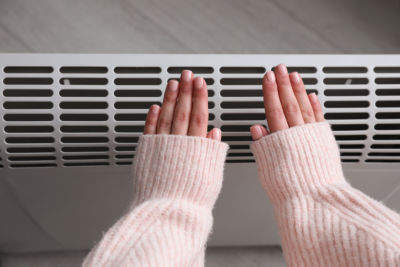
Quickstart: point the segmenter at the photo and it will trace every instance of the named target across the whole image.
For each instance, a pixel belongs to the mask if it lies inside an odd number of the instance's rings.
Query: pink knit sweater
[[[274,206],[282,242],[282,246],[285,258],[289,266],[400,266],[400,218],[398,214],[353,188],[347,183],[343,175],[338,147],[328,121],[296,126],[270,134],[256,141],[250,147],[256,159],[260,180]],[[203,266],[205,247],[213,223],[212,210],[222,185],[224,163],[228,147],[226,143],[204,138],[179,135],[141,135],[133,165],[134,175],[134,200],[129,211],[105,234],[101,240],[85,259],[84,266]]]

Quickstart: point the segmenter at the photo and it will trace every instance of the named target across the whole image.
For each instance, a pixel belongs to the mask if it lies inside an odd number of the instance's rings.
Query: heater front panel
[[[169,79],[178,79],[182,69],[190,69],[197,75],[204,76],[209,88],[209,127],[220,127],[223,132],[223,140],[231,146],[226,163],[255,162],[248,146],[251,142],[249,127],[256,122],[266,125],[262,98],[261,81],[265,72],[281,62],[286,62],[290,71],[298,71],[302,76],[308,92],[316,92],[324,108],[325,117],[331,124],[341,149],[343,162],[356,168],[372,166],[381,163],[390,168],[399,164],[400,96],[400,67],[398,55],[158,55],[100,55],[2,54],[0,58],[2,88],[0,113],[2,121],[1,167],[8,170],[23,168],[53,168],[92,166],[119,166],[131,164],[138,138],[142,132],[147,110],[154,103],[161,105],[165,86]]]

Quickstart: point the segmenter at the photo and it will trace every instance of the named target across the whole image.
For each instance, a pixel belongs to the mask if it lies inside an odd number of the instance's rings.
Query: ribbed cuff
[[[255,157],[259,175],[262,185],[272,201],[275,202],[313,192],[320,190],[323,186],[331,184],[346,183],[341,165],[339,149],[329,123],[326,121],[321,122],[309,123],[292,127],[269,134],[256,141],[251,144],[251,149]]]
[[[203,137],[161,134],[155,135],[140,135],[133,164],[134,204],[136,205],[146,200],[163,198],[176,199],[182,199],[194,202],[200,205],[213,206],[221,189],[223,177],[224,164],[227,151],[229,147],[227,143],[221,142]]]

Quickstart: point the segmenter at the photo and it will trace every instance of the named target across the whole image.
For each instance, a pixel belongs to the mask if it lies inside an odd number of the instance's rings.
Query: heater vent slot
[[[49,97],[53,95],[53,91],[49,89],[6,89],[3,91],[3,95],[7,97]]]
[[[7,152],[12,153],[40,153],[55,152],[55,148],[53,147],[9,147],[7,150]]]
[[[386,78],[386,77],[384,78],[377,78],[375,79],[375,83],[379,85],[387,85],[396,84],[396,85],[400,84],[400,76],[399,78],[395,77],[397,78],[392,77]]]
[[[53,79],[49,78],[35,77],[31,77],[27,78],[23,77],[15,77],[11,78],[4,78],[3,83],[6,85],[49,85],[53,84]]]
[[[376,73],[400,73],[400,66],[394,66],[390,67],[375,67],[374,70]]]
[[[120,74],[138,74],[155,73],[159,73],[161,72],[161,68],[159,67],[142,67],[139,66],[135,67],[116,67],[114,70],[115,73]]]
[[[263,95],[263,94],[262,90],[245,89],[241,89],[227,90],[223,89],[220,93],[222,97],[262,97]]]
[[[105,97],[108,95],[108,91],[104,89],[62,89],[60,92],[60,96],[65,97]]]
[[[263,73],[267,70],[263,67],[222,67],[221,69],[220,67],[220,72],[226,74],[234,74],[241,73],[239,74],[248,73]]]
[[[116,90],[114,94],[115,94],[116,97],[159,97],[163,94],[162,93],[160,90],[150,90],[152,89],[144,90],[134,90],[124,89],[122,90]]]
[[[52,73],[53,71],[53,67],[47,66],[8,66],[4,68],[4,73],[9,73],[7,74],[14,73]]]
[[[324,84],[329,85],[354,85],[354,84],[358,85],[362,84],[361,85],[369,84],[367,83],[369,82],[367,78],[360,78],[350,77],[348,78],[326,78],[323,80]]]
[[[160,85],[161,83],[161,79],[157,78],[118,78],[113,82],[117,85]]]
[[[352,96],[368,96],[369,94],[369,93],[368,89],[326,89],[323,93],[327,96],[345,96],[343,97]]]
[[[105,78],[95,78],[87,77],[83,78],[73,77],[68,77],[60,79],[60,84],[63,85],[106,85],[108,82],[109,81]]]
[[[391,96],[395,96],[399,95],[400,97],[400,89],[378,89],[374,92],[376,92],[376,95],[381,96],[387,96],[385,95]]]
[[[4,116],[4,120],[7,121],[49,121],[53,120],[53,115],[51,114],[29,114],[22,113],[18,114],[5,114]]]
[[[65,66],[60,68],[60,72],[63,73],[74,73],[78,74],[80,73],[84,74],[88,73],[92,74],[101,73],[107,73],[108,70],[107,67],[95,66]]]
[[[223,85],[261,85],[262,83],[262,78],[222,78],[220,82]]]
[[[77,147],[72,147],[66,146],[62,148],[63,153],[64,152],[100,152],[109,151],[109,148],[107,147],[100,147],[94,146],[86,147],[81,146]]]
[[[53,126],[48,126],[37,125],[33,126],[7,126],[4,128],[5,132],[10,133],[34,133],[53,132],[54,130]]]
[[[336,73],[367,73],[368,69],[365,67],[346,67],[342,66],[340,67],[324,67],[323,70],[324,73],[329,73],[327,74]]]
[[[289,72],[297,71],[301,74],[308,93],[315,92],[321,102],[326,120],[330,122],[333,133],[338,143],[342,162],[350,167],[362,164],[398,164],[400,160],[400,55],[288,55],[283,57],[278,55],[172,55],[40,55],[0,55],[0,72],[2,92],[1,110],[3,141],[0,151],[0,168],[49,168],[60,167],[77,168],[105,166],[123,166],[132,164],[138,140],[143,131],[148,108],[154,104],[162,105],[165,86],[170,79],[179,80],[181,72],[185,69],[193,71],[195,75],[204,77],[208,86],[209,130],[215,127],[221,128],[223,141],[230,145],[226,163],[254,163],[254,157],[250,149],[252,142],[249,129],[253,124],[258,123],[268,126],[265,119],[262,86],[262,79],[265,73],[283,61],[287,64]]]

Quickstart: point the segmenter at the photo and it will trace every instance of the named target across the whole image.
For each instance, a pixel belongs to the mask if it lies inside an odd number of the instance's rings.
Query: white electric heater
[[[214,226],[209,245],[271,245],[280,244],[272,208],[257,178],[257,170],[249,146],[252,142],[248,128],[255,123],[266,124],[262,99],[261,80],[265,72],[280,63],[285,63],[291,71],[298,71],[303,78],[308,92],[316,92],[323,107],[326,119],[330,122],[340,148],[345,175],[354,186],[400,212],[400,55],[225,55],[205,54],[201,55],[165,54],[0,54],[1,105],[0,112],[1,127],[0,136],[0,253],[60,250],[86,250],[91,248],[102,235],[127,209],[132,198],[131,165],[138,139],[142,132],[148,108],[155,103],[161,104],[166,83],[171,78],[178,79],[182,69],[189,69],[205,78],[209,89],[209,126],[222,128],[223,141],[230,144],[226,163],[223,188],[214,211]]]

